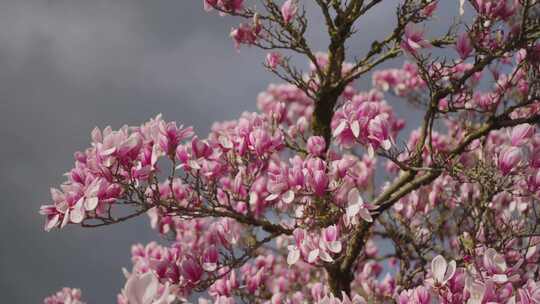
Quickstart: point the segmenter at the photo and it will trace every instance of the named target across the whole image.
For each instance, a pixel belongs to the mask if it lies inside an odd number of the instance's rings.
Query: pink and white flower
[[[284,23],[286,24],[290,23],[297,13],[298,7],[296,1],[298,0],[286,0],[281,7],[281,12]]]

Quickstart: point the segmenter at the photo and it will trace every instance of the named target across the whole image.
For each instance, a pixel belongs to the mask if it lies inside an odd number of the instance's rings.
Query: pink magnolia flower
[[[512,146],[520,146],[526,143],[535,133],[536,129],[533,125],[527,124],[522,124],[514,127],[512,129],[510,133],[510,141]]]
[[[459,37],[457,41],[455,46],[456,50],[460,56],[461,59],[466,59],[470,55],[473,50],[473,48],[469,37],[467,33],[462,33]]]
[[[219,253],[216,247],[212,245],[206,249],[203,255],[203,261],[202,268],[206,271],[207,271],[211,272],[216,270],[218,265]]]
[[[520,162],[522,157],[522,153],[520,148],[511,146],[507,146],[500,151],[498,155],[498,166],[501,171],[504,175],[508,175],[516,165]]]
[[[519,303],[528,304],[535,304],[540,303],[540,283],[529,279],[525,285],[523,289],[519,289],[518,291],[520,298],[521,302]]]
[[[250,45],[254,44],[258,40],[261,28],[257,15],[255,15],[252,25],[244,23],[240,24],[237,28],[232,28],[230,35],[233,39],[235,43],[235,47],[238,49],[241,44]]]
[[[469,293],[469,297],[467,301],[467,304],[482,304],[484,296],[486,292],[486,286],[480,282],[474,281],[472,278],[468,277],[467,278],[465,282],[465,288]]]
[[[406,25],[405,30],[404,36],[401,43],[401,47],[407,52],[414,54],[419,50],[424,48],[428,48],[432,45],[424,38],[424,32],[416,28],[413,24],[410,23]]]
[[[349,191],[348,196],[348,206],[346,209],[346,222],[353,224],[353,225],[357,223],[357,216],[368,222],[372,222],[373,220],[369,210],[369,206],[365,204],[357,188],[354,188]]]
[[[111,167],[118,162],[123,163],[128,163],[137,157],[142,146],[142,140],[140,134],[134,133],[129,134],[126,126],[117,131],[113,131],[110,127],[105,128],[102,133],[97,127],[92,132],[93,146],[95,147],[97,154],[97,159],[104,167]]]
[[[203,6],[206,11],[209,11],[215,8],[228,12],[238,12],[243,9],[243,0],[203,0]]]
[[[307,168],[306,172],[307,178],[307,183],[312,191],[313,191],[315,195],[321,197],[325,195],[330,181],[329,177],[323,168]]]
[[[247,290],[252,293],[255,293],[260,287],[263,282],[265,269],[266,268],[262,267],[256,271],[255,274],[250,273],[248,277],[247,278]]]
[[[324,138],[320,136],[312,136],[308,139],[307,144],[307,149],[310,154],[314,156],[319,156],[325,151],[326,145]]]
[[[252,150],[254,150],[257,155],[261,156],[266,153],[272,148],[273,144],[272,138],[268,131],[262,128],[258,128],[254,130],[249,134],[249,145]]]
[[[236,273],[237,272],[233,271],[227,275],[220,279],[216,280],[216,282],[211,286],[208,293],[214,297],[219,296],[231,296],[236,288],[238,288],[238,283],[236,277]]]
[[[279,199],[285,204],[289,204],[293,202],[295,198],[295,192],[292,188],[295,186],[304,186],[304,176],[301,164],[294,164],[292,168],[289,168],[286,164],[282,163],[281,164],[271,163],[268,170],[269,174],[268,189],[269,195],[264,199],[267,201],[271,201]],[[300,159],[299,162],[303,163]],[[289,178],[292,177],[292,180]]]
[[[209,158],[212,154],[213,153],[212,149],[206,141],[202,140],[201,140],[196,136],[192,138],[191,145],[191,151],[195,157],[196,158]],[[183,159],[185,157],[181,154],[184,153],[181,148],[179,152],[177,149],[177,156],[179,159]]]
[[[428,17],[432,17],[438,6],[438,2],[437,1],[433,1],[433,2],[424,7],[421,12],[423,16]]]
[[[397,304],[431,304],[431,296],[428,290],[424,286],[420,286],[414,289],[402,291],[396,298]]]
[[[289,265],[293,265],[300,259],[301,255],[301,254],[299,246],[303,244],[305,236],[305,232],[303,229],[297,228],[293,231],[293,235],[294,239],[296,245],[289,245],[288,247],[288,251],[287,262]]]
[[[368,129],[370,135],[368,137],[370,140],[374,149],[381,147],[385,150],[389,150],[392,145],[392,140],[390,132],[389,117],[388,113],[383,113],[378,115],[369,122]]]
[[[331,252],[336,253],[337,253],[341,252],[342,248],[342,244],[340,240],[339,239],[338,229],[335,224],[331,226],[327,227],[322,231],[322,240],[325,248]]]
[[[278,52],[271,52],[267,54],[266,59],[266,64],[269,68],[273,70],[275,69],[281,64],[282,60],[282,54]]]
[[[203,8],[207,11],[209,11],[213,9],[217,4],[217,0],[203,0]]]
[[[166,123],[162,121],[159,127],[160,136],[159,137],[159,144],[163,152],[169,155],[174,155],[175,152],[179,144],[184,140],[194,135],[192,127],[187,128],[183,128],[183,126],[177,126],[175,122],[170,122]]]
[[[504,256],[498,253],[492,248],[490,248],[485,251],[483,259],[483,265],[489,273],[494,281],[501,284],[507,282],[508,280],[506,273],[508,269]]]
[[[188,281],[192,283],[196,283],[199,282],[202,277],[203,273],[203,270],[201,266],[192,258],[187,257],[181,264],[182,274]]]
[[[284,3],[281,7],[281,12],[283,19],[284,23],[288,24],[295,16],[297,12],[298,7],[297,6],[296,0],[288,0],[284,2]]]
[[[308,263],[314,264],[320,261],[329,262],[334,261],[329,252],[333,252],[338,250],[341,251],[341,242],[337,241],[337,232],[330,228],[330,230],[322,232],[322,240],[319,236],[297,227],[293,232],[295,244],[288,246],[288,250],[287,263],[290,265],[294,265],[301,257]]]

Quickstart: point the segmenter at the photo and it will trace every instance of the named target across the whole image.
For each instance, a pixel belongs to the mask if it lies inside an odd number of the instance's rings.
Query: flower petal
[[[291,190],[289,190],[283,194],[282,197],[282,201],[287,204],[289,204],[293,202],[295,197],[295,195],[293,191]]]
[[[443,282],[447,267],[447,263],[444,257],[440,255],[437,255],[432,261],[431,266],[432,274],[436,282],[442,283]]]
[[[289,252],[287,257],[287,261],[288,265],[293,265],[299,260],[300,256],[300,252],[296,246],[289,246]]]

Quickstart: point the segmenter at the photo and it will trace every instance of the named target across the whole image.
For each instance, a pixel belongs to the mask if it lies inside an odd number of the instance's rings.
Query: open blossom
[[[339,239],[339,235],[338,228],[334,225],[333,225],[323,229],[322,234],[322,238],[324,245],[330,252],[337,253],[341,252],[342,248],[342,245],[340,240]]]
[[[175,122],[161,122],[159,125],[160,130],[159,143],[160,147],[165,154],[173,155],[175,152],[179,144],[184,140],[193,136],[194,135],[192,127],[186,128],[182,126],[177,126]]]
[[[295,16],[298,8],[297,5],[296,0],[286,0],[281,7],[281,12],[283,19],[284,23],[290,23],[291,21]]]
[[[423,31],[416,28],[413,24],[410,23],[406,25],[403,39],[401,43],[401,47],[407,52],[414,54],[421,49],[428,48],[432,45],[425,39]]]
[[[232,28],[230,35],[235,43],[235,47],[238,48],[243,44],[248,46],[256,43],[259,38],[259,35],[261,31],[261,27],[260,22],[257,15],[255,15],[251,24],[242,23],[236,28]]]
[[[368,222],[372,222],[373,220],[369,210],[370,206],[365,204],[357,188],[353,188],[348,194],[348,206],[346,210],[346,221],[353,224],[357,223],[357,216]]]
[[[485,285],[470,278],[467,278],[465,286],[465,288],[469,293],[470,294],[468,300],[467,299],[467,304],[479,304],[483,303],[484,296],[486,292],[486,287]]]
[[[521,148],[511,146],[507,146],[502,149],[499,153],[498,158],[498,166],[501,171],[504,175],[508,175],[512,171],[514,167],[516,167],[521,160],[522,156]]]
[[[282,54],[278,52],[270,52],[269,54],[268,52],[266,59],[266,63],[269,68],[274,70],[275,69],[281,64],[282,58]]]
[[[308,139],[307,144],[307,149],[310,154],[316,156],[320,156],[325,150],[326,146],[324,138],[320,136],[313,136]]]
[[[330,177],[326,169],[327,165],[325,161],[319,158],[314,157],[306,159],[306,161],[302,163],[303,169],[300,173],[304,176],[298,176],[294,179],[297,181],[305,181],[304,187],[311,193],[319,197],[323,197],[327,193],[329,186],[330,181]]]
[[[381,147],[385,150],[389,150],[392,146],[391,127],[389,121],[389,116],[386,112],[382,114],[378,115],[370,121],[368,126],[368,130],[370,134],[368,137],[374,149]]]
[[[431,304],[431,296],[429,291],[423,286],[420,286],[414,289],[402,291],[396,298],[397,304]]]
[[[516,126],[512,128],[510,135],[510,139],[512,147],[513,146],[520,146],[527,142],[534,134],[535,132],[535,127],[529,124],[522,124]]]
[[[309,231],[298,228],[294,230],[293,234],[294,240],[294,244],[287,247],[288,249],[287,263],[290,265],[294,265],[302,258],[305,262],[313,264],[321,262],[333,262],[332,254],[340,253],[342,249],[342,244],[339,238],[339,232],[335,226],[329,226],[321,231],[319,234],[314,231]]]
[[[188,257],[182,261],[181,266],[181,270],[183,277],[185,277],[188,281],[192,283],[196,283],[200,281],[203,275],[203,269],[195,259]]]
[[[507,272],[509,269],[506,263],[504,256],[498,253],[494,248],[490,248],[485,251],[483,261],[484,266],[488,274],[494,282],[501,284],[506,283],[509,279],[507,275]]]

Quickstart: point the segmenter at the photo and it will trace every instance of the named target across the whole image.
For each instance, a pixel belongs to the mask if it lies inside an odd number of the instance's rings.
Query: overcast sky
[[[111,227],[92,230],[71,226],[61,231],[43,233],[43,219],[38,214],[39,205],[49,201],[49,187],[58,185],[64,180],[62,174],[70,169],[73,163],[73,152],[88,147],[89,133],[94,126],[119,128],[122,124],[138,125],[161,112],[167,120],[175,120],[185,125],[193,125],[204,137],[213,121],[235,119],[243,110],[254,111],[256,95],[275,79],[261,66],[265,54],[259,50],[243,48],[237,53],[228,35],[234,20],[205,13],[199,0],[0,0],[0,7],[0,223],[0,289],[3,303],[40,303],[42,298],[63,286],[81,287],[88,303],[116,303],[116,294],[124,284],[121,267],[130,267],[130,245],[136,242],[145,243],[159,238],[150,230],[146,216]],[[396,0],[391,0],[359,23],[357,38],[349,47],[351,51],[365,49],[375,37],[391,30]],[[314,18],[309,35],[315,49],[323,49],[327,42],[319,20]],[[396,108],[406,118],[416,117],[399,103]],[[458,10],[454,1],[444,1],[443,9]],[[364,89],[371,82],[367,78],[358,85]],[[396,60],[388,65],[399,66],[402,60]]]

